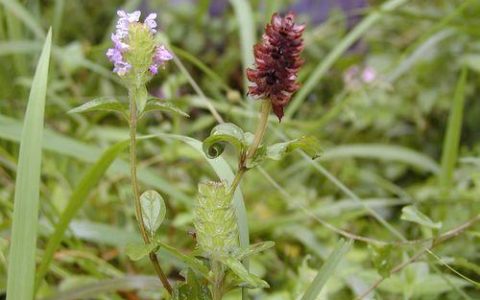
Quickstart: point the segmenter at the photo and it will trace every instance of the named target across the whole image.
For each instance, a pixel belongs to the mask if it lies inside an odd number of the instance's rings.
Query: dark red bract
[[[270,23],[266,25],[265,32],[260,43],[254,46],[255,68],[247,68],[247,78],[255,85],[249,86],[249,94],[262,98],[266,98],[271,101],[273,110],[280,121],[284,114],[284,108],[289,102],[293,93],[300,87],[297,81],[297,74],[304,61],[299,57],[303,49],[303,41],[302,36],[305,26],[301,25],[295,24],[295,15],[289,12],[284,18],[276,13],[272,16]]]

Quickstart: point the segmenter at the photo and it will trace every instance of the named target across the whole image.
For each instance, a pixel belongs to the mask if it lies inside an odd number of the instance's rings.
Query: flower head
[[[266,27],[261,42],[254,46],[255,68],[247,68],[247,78],[254,84],[249,89],[249,94],[259,97],[263,97],[270,101],[274,112],[281,121],[284,113],[284,108],[289,102],[293,93],[300,87],[297,81],[297,74],[304,61],[299,57],[303,49],[303,41],[302,36],[305,26],[301,25],[295,24],[295,15],[290,12],[284,18],[276,13],[272,16],[271,21]]]
[[[165,62],[173,58],[172,54],[162,45],[158,45],[154,37],[157,25],[156,20],[157,14],[153,13],[149,14],[145,19],[143,23],[139,21],[141,14],[139,10],[132,13],[128,13],[120,9],[117,13],[119,17],[116,26],[116,30],[111,37],[114,46],[106,51],[106,56],[114,65],[113,72],[123,77],[131,73],[136,74],[130,77],[136,80],[146,81],[158,72],[158,68],[164,65]]]

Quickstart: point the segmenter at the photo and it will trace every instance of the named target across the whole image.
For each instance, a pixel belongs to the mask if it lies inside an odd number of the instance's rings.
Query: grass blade
[[[55,227],[54,233],[53,233],[48,242],[37,271],[35,289],[37,291],[43,278],[47,272],[55,252],[60,244],[69,224],[78,211],[83,205],[88,196],[91,191],[97,184],[115,159],[128,145],[128,141],[124,141],[116,144],[107,149],[94,165],[85,173],[69,199],[68,204]]]
[[[7,300],[33,299],[35,265],[36,236],[38,221],[40,177],[44,115],[51,44],[51,29],[46,39],[33,80],[25,116],[24,126],[22,131],[18,167],[16,179],[10,253],[8,269],[7,292]]]
[[[325,284],[332,275],[344,256],[350,249],[352,245],[352,240],[347,241],[343,240],[340,240],[335,248],[331,253],[324,264],[315,277],[313,281],[308,288],[302,298],[302,300],[316,300]]]
[[[458,156],[458,150],[460,141],[464,106],[465,94],[464,90],[466,85],[468,69],[464,67],[457,84],[451,110],[450,113],[442,151],[441,168],[439,182],[442,188],[448,188],[452,182],[453,173]]]
[[[285,114],[287,118],[291,118],[304,101],[308,95],[318,83],[328,70],[343,53],[357,40],[375,24],[387,13],[389,13],[409,0],[390,0],[382,5],[380,9],[374,11],[364,19],[340,42],[314,70],[312,74],[310,74],[308,79],[292,100]]]

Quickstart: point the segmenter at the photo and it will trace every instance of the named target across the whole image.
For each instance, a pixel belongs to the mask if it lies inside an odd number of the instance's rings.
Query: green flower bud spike
[[[235,213],[232,203],[232,195],[229,191],[224,182],[210,182],[199,184],[197,201],[194,212],[194,224],[196,231],[197,240],[199,248],[203,251],[206,257],[214,259],[231,255],[238,251],[238,231]]]

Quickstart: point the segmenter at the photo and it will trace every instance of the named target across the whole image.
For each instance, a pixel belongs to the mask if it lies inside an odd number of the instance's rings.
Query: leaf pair
[[[203,149],[206,155],[212,159],[220,156],[223,152],[227,144],[231,144],[241,156],[245,155],[248,148],[253,140],[253,134],[244,131],[239,127],[232,123],[224,123],[218,125],[212,129],[210,136],[203,141]],[[305,151],[313,160],[321,155],[321,149],[319,141],[315,137],[307,136],[287,142],[274,144],[269,146],[260,146],[255,155],[247,163],[247,167],[250,168],[255,166],[267,159],[276,160],[281,160],[284,156],[297,149]]]
[[[119,112],[127,121],[129,113],[128,109],[128,104],[119,101],[113,97],[101,97],[92,100],[68,111],[68,113],[80,113],[96,111]],[[144,107],[142,111],[142,115],[147,112],[157,111],[161,111],[175,113],[185,117],[189,117],[189,115],[180,109],[170,102],[165,101],[157,98],[149,98]]]

